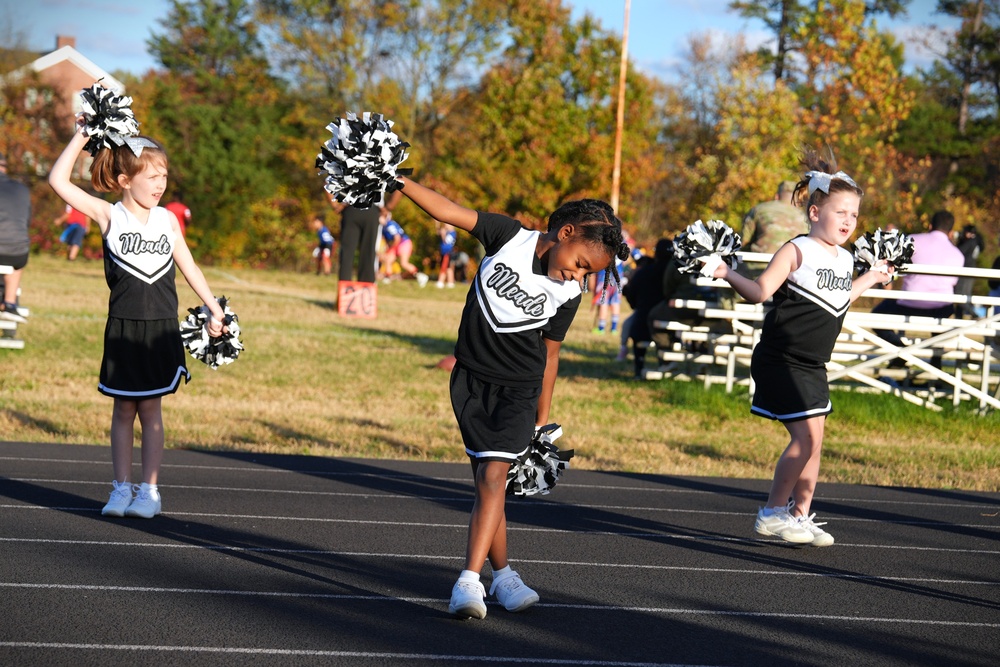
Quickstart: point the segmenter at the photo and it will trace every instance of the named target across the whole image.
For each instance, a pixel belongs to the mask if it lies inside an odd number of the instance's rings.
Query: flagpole
[[[617,214],[619,201],[622,141],[624,120],[625,90],[628,57],[627,53],[630,7],[630,0],[625,0],[625,8],[619,78],[614,155],[610,205]]]

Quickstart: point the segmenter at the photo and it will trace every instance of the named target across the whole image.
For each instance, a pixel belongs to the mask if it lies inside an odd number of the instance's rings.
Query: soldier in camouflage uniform
[[[774,200],[759,204],[750,210],[744,218],[741,236],[743,240],[743,249],[751,252],[768,253],[773,254],[787,241],[801,234],[809,234],[809,225],[803,210],[792,205],[792,196],[795,185],[795,181],[783,181],[779,186]]]

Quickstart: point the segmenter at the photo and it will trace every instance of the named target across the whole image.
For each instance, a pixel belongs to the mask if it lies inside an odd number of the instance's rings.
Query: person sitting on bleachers
[[[938,211],[932,216],[930,232],[912,235],[914,248],[912,264],[921,264],[963,267],[965,262],[964,254],[952,243],[949,235],[954,225],[954,217],[949,211]],[[950,318],[956,312],[952,301],[931,301],[900,299],[886,299],[872,309],[872,313],[939,318]],[[902,291],[938,294],[952,296],[959,277],[946,275],[929,275],[905,273],[902,280]],[[896,331],[875,329],[875,333],[887,341],[898,347],[904,344]]]

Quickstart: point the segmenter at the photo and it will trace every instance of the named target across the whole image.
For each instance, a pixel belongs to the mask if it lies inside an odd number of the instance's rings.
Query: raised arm
[[[62,200],[94,221],[99,225],[102,235],[105,234],[110,221],[111,205],[107,202],[86,192],[71,182],[72,168],[87,142],[87,138],[78,128],[71,140],[52,167],[48,180],[51,187]]]
[[[798,267],[801,261],[797,247],[793,244],[787,242],[774,255],[765,270],[755,281],[741,275],[724,263],[713,273],[714,277],[724,279],[746,300],[751,303],[762,303],[771,297],[785,281],[790,273]]]
[[[474,210],[458,205],[440,194],[415,182],[405,176],[398,179],[405,185],[402,192],[412,201],[434,219],[450,224],[466,231],[471,231],[476,225],[478,218],[478,213]]]

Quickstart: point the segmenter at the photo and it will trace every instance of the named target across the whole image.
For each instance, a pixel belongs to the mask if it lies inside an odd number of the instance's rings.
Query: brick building
[[[73,127],[75,115],[81,110],[80,91],[98,82],[120,94],[124,93],[125,85],[75,49],[75,36],[56,36],[56,50],[39,55],[32,61],[3,77],[7,81],[15,80],[31,72],[37,77],[37,81],[46,87],[39,90],[32,88],[26,91],[25,104],[29,109],[36,103],[39,95],[46,95],[45,101],[54,103],[58,119],[65,119],[67,131]],[[74,169],[74,178],[88,179],[92,158],[85,153],[78,161]],[[29,147],[24,153],[24,161],[28,164],[34,163],[37,174],[45,173],[49,166],[46,160],[37,158]]]

